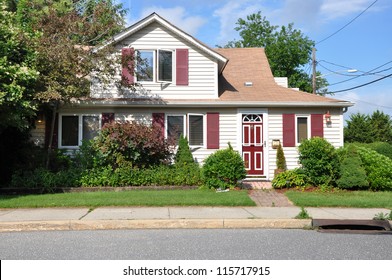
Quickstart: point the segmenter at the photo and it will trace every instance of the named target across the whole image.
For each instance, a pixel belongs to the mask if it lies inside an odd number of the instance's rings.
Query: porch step
[[[253,180],[247,179],[249,180],[245,179],[242,183],[244,188],[251,189],[272,189],[272,185],[270,181],[262,180],[257,180],[251,179]]]

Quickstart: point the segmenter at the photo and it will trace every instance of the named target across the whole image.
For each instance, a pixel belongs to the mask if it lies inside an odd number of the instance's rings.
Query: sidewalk
[[[139,229],[168,228],[293,228],[301,229],[311,227],[311,219],[303,220],[293,219],[302,209],[294,206],[286,207],[107,207],[97,208],[91,211],[87,208],[55,208],[33,209],[0,209],[0,232],[19,231],[60,230],[86,230],[109,229]],[[371,220],[379,212],[390,213],[390,209],[326,208],[305,208],[313,219],[362,219]]]

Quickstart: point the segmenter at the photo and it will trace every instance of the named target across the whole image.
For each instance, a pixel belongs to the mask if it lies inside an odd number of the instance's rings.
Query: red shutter
[[[295,136],[295,115],[293,114],[283,114],[283,146],[286,147],[294,147],[296,143]]]
[[[323,130],[323,114],[312,114],[311,117],[311,137],[324,137]]]
[[[189,71],[188,66],[188,49],[177,49],[176,52],[176,85],[188,85],[189,81],[188,74]]]
[[[165,133],[165,117],[164,113],[153,113],[152,116],[152,124],[161,128],[161,136],[164,137]]]
[[[220,143],[219,134],[219,113],[207,113],[207,148],[210,149],[219,149],[219,141]]]
[[[115,116],[114,113],[102,113],[102,117],[101,124],[102,128],[106,123],[109,123],[115,120]]]
[[[122,51],[122,84],[126,86],[132,85],[134,82],[134,53],[135,53],[133,48],[123,48]]]

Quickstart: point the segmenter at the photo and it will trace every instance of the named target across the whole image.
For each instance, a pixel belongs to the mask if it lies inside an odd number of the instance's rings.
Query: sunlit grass
[[[288,191],[284,194],[297,206],[302,207],[343,207],[366,208],[387,208],[392,209],[392,192],[381,192],[359,191],[351,191],[325,192],[310,192],[292,191]]]
[[[0,208],[28,208],[51,207],[91,207],[114,206],[207,206],[254,206],[255,204],[249,197],[246,191],[232,191],[219,193],[209,190],[160,190],[156,191],[140,190],[131,190],[133,191],[109,192],[93,192],[71,193],[45,194],[38,195],[8,196],[4,195],[0,196]]]

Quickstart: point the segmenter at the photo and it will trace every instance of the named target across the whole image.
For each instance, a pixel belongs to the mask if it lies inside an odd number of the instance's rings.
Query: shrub
[[[169,142],[165,140],[162,134],[161,127],[155,125],[149,126],[135,122],[111,122],[103,127],[99,134],[92,142],[92,148],[96,153],[96,166],[106,166],[110,165],[114,169],[121,166],[148,167],[156,165],[168,161],[172,151]]]
[[[200,184],[201,180],[200,170],[199,166],[195,164],[195,165],[172,166],[166,165],[162,165],[144,169],[132,168],[124,166],[118,168],[114,170],[111,166],[94,168],[91,170],[85,172],[80,180],[82,185],[86,187],[107,186],[119,187],[120,186],[196,186]]]
[[[18,171],[13,174],[11,182],[9,187],[16,188],[32,190],[38,190],[43,193],[54,192],[56,188],[71,187],[76,187],[80,186],[80,181],[81,173],[79,169],[72,168],[65,170],[61,170],[57,172],[53,172],[44,168],[38,168],[32,171],[29,170],[25,171]]]
[[[358,154],[364,164],[365,169],[367,174],[371,190],[392,190],[392,160],[387,157],[367,148],[361,147],[357,147]]]
[[[282,171],[286,170],[286,161],[283,149],[281,145],[280,143],[277,149],[276,156],[276,167],[278,170],[282,170]]]
[[[187,138],[181,135],[180,139],[179,140],[178,149],[175,156],[175,163],[176,165],[181,164],[179,165],[194,164],[195,162],[193,156],[189,147],[189,144]]]
[[[292,188],[296,187],[299,188],[303,188],[305,187],[309,184],[307,183],[308,179],[301,169],[296,169],[292,170],[288,170],[284,172],[277,174],[272,181],[272,184],[273,188]]]
[[[247,175],[245,168],[244,163],[240,155],[236,150],[235,152],[229,143],[229,147],[223,150],[219,150],[207,157],[204,164],[202,168],[202,176],[204,184],[209,188],[219,188],[224,189],[228,187],[233,187],[237,185],[238,181],[244,179]]]
[[[337,187],[345,189],[351,189],[366,188],[370,185],[367,178],[365,169],[362,167],[363,163],[358,155],[355,147],[351,145],[348,148],[347,156],[342,162],[340,168],[340,177],[337,181]]]
[[[375,151],[392,159],[392,146],[390,143],[384,142],[375,142],[373,143],[355,143],[356,146],[361,146]]]
[[[337,153],[334,147],[326,139],[315,137],[308,140],[304,140],[299,147],[299,159],[302,166],[311,183],[317,186],[322,185],[330,185],[334,183],[337,177],[338,172],[339,168],[339,158]]]

